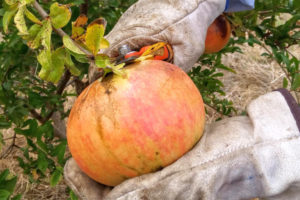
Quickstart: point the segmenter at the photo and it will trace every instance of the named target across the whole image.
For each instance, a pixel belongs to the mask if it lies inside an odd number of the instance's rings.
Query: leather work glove
[[[186,72],[190,70],[204,51],[206,34],[209,25],[225,10],[226,0],[153,0],[139,0],[124,13],[110,33],[105,37],[110,43],[110,48],[105,53],[113,57],[118,56],[118,49],[121,45],[128,44],[132,50],[139,49],[144,46],[153,44],[161,41],[166,42],[172,46],[174,54],[174,64],[180,67]],[[90,68],[89,73],[89,79],[90,83],[98,78],[97,69],[95,68]]]
[[[95,182],[80,171],[76,163],[71,158],[65,167],[65,180],[73,191],[83,199],[90,200],[140,200],[144,199],[155,200],[194,200],[198,199],[209,200],[231,200],[248,199],[258,197],[266,199],[286,200],[299,199],[300,193],[300,108],[287,90],[282,89],[259,97],[250,103],[247,109],[248,116],[233,117],[215,123],[206,128],[204,135],[194,148],[174,163],[155,173],[148,174],[127,180],[114,188],[104,186]]]
[[[114,57],[118,55],[118,50],[121,45],[128,44],[132,50],[137,50],[144,46],[153,44],[161,41],[166,42],[173,47],[174,55],[174,64],[180,67],[186,72],[190,70],[204,51],[207,28],[223,11],[229,12],[247,10],[254,8],[254,0],[168,0],[140,0],[128,9],[122,16],[111,32],[105,37],[110,43],[110,48],[104,52],[110,56]],[[99,73],[96,68],[91,67],[89,70],[89,82],[91,83],[99,77]]]

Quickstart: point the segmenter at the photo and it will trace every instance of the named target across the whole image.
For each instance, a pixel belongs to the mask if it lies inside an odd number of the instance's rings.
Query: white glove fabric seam
[[[203,0],[199,2],[197,7],[195,9],[188,13],[183,17],[178,20],[177,20],[173,23],[172,24],[167,26],[163,28],[157,32],[150,35],[148,36],[154,38],[158,35],[159,35],[165,31],[165,30],[178,23],[179,23],[184,20],[189,16],[191,15],[198,10],[201,4],[206,2],[210,0]],[[129,41],[135,38],[138,38],[143,36],[145,35],[136,35],[131,37],[130,37],[125,40],[122,41],[122,43],[125,41]],[[117,44],[109,48],[113,49],[121,43],[119,41]],[[139,26],[134,26],[137,27],[141,27]],[[167,41],[162,41],[165,42],[169,42]],[[158,39],[157,41],[159,41]]]

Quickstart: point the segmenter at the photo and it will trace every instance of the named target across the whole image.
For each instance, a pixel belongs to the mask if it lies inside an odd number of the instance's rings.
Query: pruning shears
[[[135,51],[131,50],[131,49],[127,44],[123,45],[119,48],[119,55],[116,59],[116,64],[119,64],[123,63],[128,64],[136,62],[138,62],[149,59],[156,60],[161,60],[169,62],[173,62],[173,52],[172,47],[168,44],[164,42],[159,42],[152,45],[145,46],[140,49],[141,50]]]

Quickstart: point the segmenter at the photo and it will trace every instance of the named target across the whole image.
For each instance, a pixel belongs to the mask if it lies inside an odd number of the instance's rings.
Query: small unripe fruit
[[[174,162],[193,147],[199,140],[203,133],[205,118],[204,105],[199,91],[187,74],[177,66],[163,61],[149,60],[133,64],[124,68],[125,77],[114,75],[108,76],[101,81],[96,81],[86,88],[77,99],[72,108],[67,125],[67,136],[70,152],[82,171],[98,182],[107,185],[114,186],[129,178],[156,171]]]
[[[220,15],[220,16],[216,18],[212,24],[208,27],[205,43],[205,54],[214,53],[218,52],[226,46],[230,38],[231,33],[231,29],[230,24],[224,15]]]

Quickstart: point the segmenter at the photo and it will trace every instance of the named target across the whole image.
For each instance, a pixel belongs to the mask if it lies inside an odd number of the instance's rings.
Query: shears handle
[[[156,51],[158,52],[153,52],[154,56],[153,57],[154,60],[158,60],[171,61],[173,58],[173,52],[171,47],[169,46],[171,45],[166,45],[162,47],[163,48]],[[143,55],[147,50],[153,46],[151,45],[147,46],[142,47],[139,51],[136,51],[130,52],[124,56],[124,59],[129,59],[131,57],[139,57]]]

